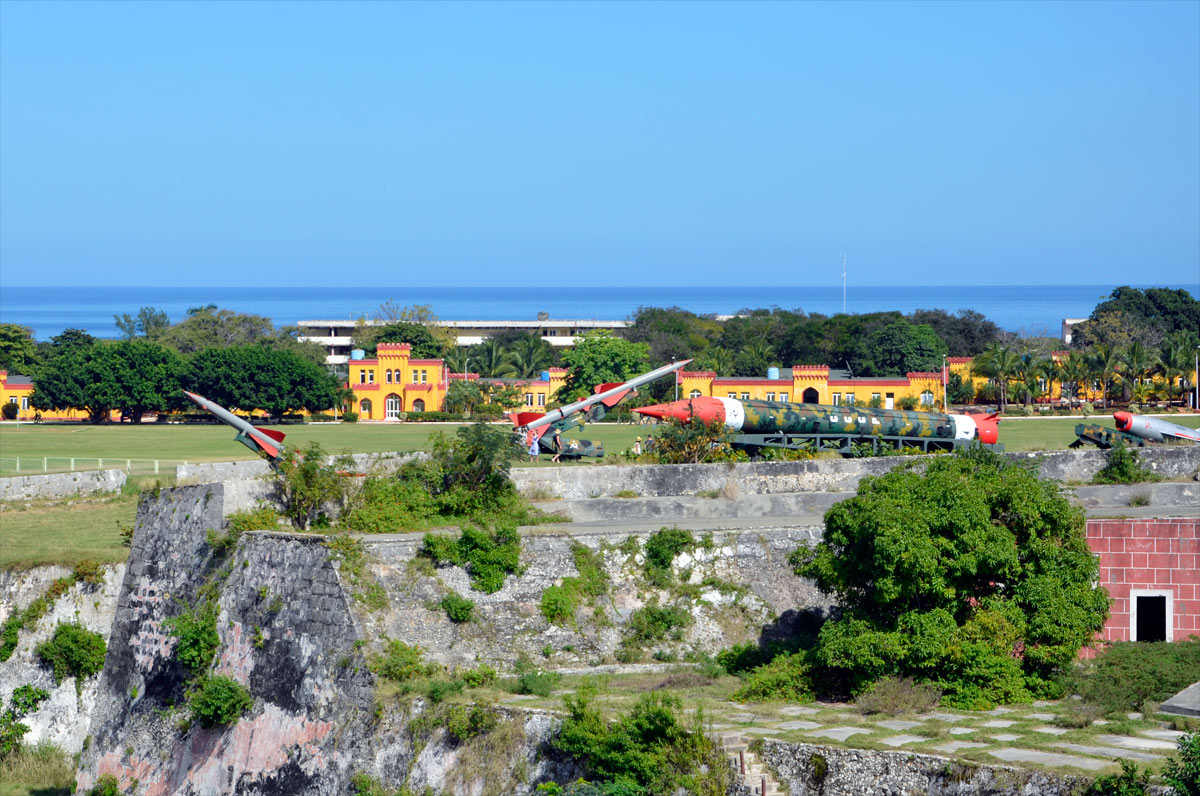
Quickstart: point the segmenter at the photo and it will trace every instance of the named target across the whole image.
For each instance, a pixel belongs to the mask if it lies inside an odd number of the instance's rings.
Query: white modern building
[[[598,329],[605,329],[619,334],[632,324],[628,320],[551,319],[547,317],[529,321],[513,320],[486,321],[482,320],[439,321],[437,325],[456,331],[458,346],[474,345],[489,337],[504,331],[514,330],[537,333],[553,347],[573,346],[577,335]],[[300,339],[315,342],[323,346],[327,351],[326,363],[338,365],[346,363],[350,357],[353,334],[358,320],[303,320],[298,322]],[[386,321],[367,320],[367,326],[386,326]]]

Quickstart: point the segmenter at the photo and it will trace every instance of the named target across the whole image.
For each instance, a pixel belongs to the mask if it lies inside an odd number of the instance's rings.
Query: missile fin
[[[266,435],[277,442],[283,442],[286,434],[277,430],[264,428],[257,429],[257,431]]]
[[[616,405],[633,391],[631,389],[627,389],[601,400],[601,404],[610,408]],[[597,393],[605,391],[621,385],[618,384],[607,384],[601,385],[596,388]]]
[[[544,416],[544,413],[530,412],[520,412],[515,415],[514,425],[518,427],[526,425],[531,422]]]

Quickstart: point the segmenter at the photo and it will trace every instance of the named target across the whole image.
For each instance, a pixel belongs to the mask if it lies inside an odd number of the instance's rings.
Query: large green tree
[[[557,397],[559,401],[577,400],[592,393],[594,386],[605,383],[622,382],[647,370],[649,353],[647,344],[634,342],[617,337],[606,330],[597,330],[580,336],[572,349],[563,353],[563,358],[568,370],[567,378]]]
[[[172,349],[148,340],[119,341],[115,342],[95,341],[87,346],[74,341],[50,358],[39,374],[32,402],[36,409],[73,410],[87,411],[91,422],[98,423],[106,421],[111,411],[117,408],[137,423],[147,411],[164,411],[177,401],[182,358]]]
[[[34,342],[32,329],[19,325],[3,323],[0,327],[0,370],[5,370],[12,374],[31,375],[38,362],[37,349]]]
[[[982,352],[987,345],[1001,336],[1001,331],[997,325],[975,310],[963,309],[952,315],[944,310],[938,309],[919,309],[905,317],[911,324],[928,324],[946,344],[948,355],[958,357],[972,357]]]
[[[378,327],[371,327],[371,340],[363,345],[367,356],[375,356],[379,343],[410,343],[412,358],[424,359],[441,358],[445,352],[442,342],[436,338],[427,326],[418,323],[398,321]]]
[[[291,351],[260,346],[232,346],[227,348],[207,348],[191,358],[180,380],[184,387],[232,410],[248,411],[261,409],[276,417],[295,410],[322,411],[335,407],[339,399],[339,386],[325,368]]]
[[[127,313],[119,315],[114,314],[114,323],[121,331],[124,339],[131,340],[140,337],[156,339],[170,327],[170,320],[166,312],[153,307],[143,306],[135,317]]]
[[[1101,629],[1108,615],[1108,594],[1096,584],[1098,566],[1085,541],[1083,512],[1061,495],[1057,485],[989,451],[976,450],[930,461],[924,474],[905,466],[880,477],[863,479],[856,496],[836,505],[826,513],[824,539],[815,549],[801,548],[791,557],[797,573],[813,579],[820,588],[836,597],[842,617],[824,624],[810,658],[816,670],[814,680],[831,689],[857,694],[885,675],[907,676],[939,685],[951,705],[979,708],[1055,695],[1054,673],[1073,662],[1080,648]]]
[[[940,372],[947,349],[945,344],[937,335],[931,326],[920,324],[912,324],[901,317],[870,332],[863,337],[858,350],[856,375],[869,376],[896,376],[915,371]]]

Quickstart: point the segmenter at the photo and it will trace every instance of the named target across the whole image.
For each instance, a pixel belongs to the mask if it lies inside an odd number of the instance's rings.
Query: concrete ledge
[[[1200,508],[1200,482],[1188,481],[1186,482],[1168,482],[1121,485],[1087,486],[1075,487],[1074,492],[1076,501],[1085,508],[1122,508],[1134,505],[1135,500],[1138,504],[1162,508]]]
[[[125,472],[120,470],[94,470],[76,472],[47,474],[0,478],[0,501],[25,500],[56,498],[105,492],[117,492],[125,485],[127,477]]]
[[[821,459],[793,462],[756,462],[732,464],[663,465],[604,465],[546,468],[515,468],[511,475],[521,493],[532,498],[582,499],[613,496],[628,489],[644,497],[687,496],[710,490],[736,495],[839,491],[853,493],[863,477],[880,475],[906,463],[921,466],[934,457],[916,456],[855,459]],[[1098,450],[1068,450],[1003,454],[1012,461],[1028,463],[1038,468],[1042,476],[1063,482],[1087,483],[1108,462],[1106,452]],[[1200,445],[1172,446],[1138,449],[1139,459],[1146,468],[1168,479],[1191,478],[1200,468]]]

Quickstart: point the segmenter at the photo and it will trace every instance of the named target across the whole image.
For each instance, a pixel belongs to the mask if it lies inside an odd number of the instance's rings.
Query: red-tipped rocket
[[[531,413],[519,413],[515,418],[515,424],[521,431],[530,432],[584,411],[598,404],[611,408],[621,401],[625,396],[638,387],[681,369],[692,360],[689,359],[667,365],[633,378],[624,383],[597,385],[595,394],[589,397],[543,414]]]
[[[720,422],[733,431],[746,434],[855,434],[863,436],[890,436],[954,440],[975,440],[989,445],[998,441],[998,415],[947,414],[861,407],[856,405],[833,406],[735,399],[703,396],[671,403],[633,409],[637,413],[661,419],[674,419],[689,423],[694,418],[706,423]]]
[[[1117,429],[1154,442],[1163,442],[1169,439],[1177,439],[1200,443],[1200,430],[1190,428],[1153,417],[1139,415],[1124,411],[1116,411],[1113,415]]]
[[[215,403],[197,394],[185,390],[184,392],[193,402],[239,432],[235,439],[257,453],[264,455],[273,462],[279,458],[283,451],[282,441],[285,437],[285,433],[272,429],[258,428]]]

